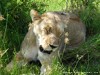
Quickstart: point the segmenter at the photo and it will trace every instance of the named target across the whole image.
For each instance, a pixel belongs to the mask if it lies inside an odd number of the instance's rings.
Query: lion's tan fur
[[[46,74],[47,75],[47,71],[50,69],[51,63],[53,59],[53,56],[57,56],[57,54],[59,50],[63,50],[64,47],[61,46],[65,46],[63,45],[67,44],[67,46],[72,48],[75,47],[79,46],[79,45],[85,41],[85,37],[86,33],[85,26],[80,19],[80,18],[75,15],[71,13],[57,12],[48,12],[41,15],[39,15],[37,11],[33,10],[31,10],[30,14],[32,19],[32,23],[29,25],[29,29],[28,32],[25,37],[23,41],[21,46],[21,50],[19,52],[23,58],[23,60],[27,60],[27,62],[31,61],[32,60],[38,60],[36,59],[40,60],[41,64],[42,64],[41,71],[41,75],[43,74],[44,75]],[[44,50],[48,50],[47,51],[51,50],[54,51],[50,54],[49,55],[41,52],[39,49],[39,46],[42,46]],[[57,46],[57,49],[53,50],[50,46],[51,45]],[[19,54],[16,58],[18,57],[20,60],[20,56]],[[8,66],[6,67],[9,67],[9,63]],[[10,65],[12,64],[13,66],[12,62]],[[49,68],[49,69],[46,68],[50,67]],[[18,61],[20,61],[19,59]]]

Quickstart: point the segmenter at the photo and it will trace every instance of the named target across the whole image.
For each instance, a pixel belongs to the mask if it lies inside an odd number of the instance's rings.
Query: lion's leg
[[[49,64],[45,65],[42,65],[40,71],[41,69],[41,71],[40,75],[50,75],[52,70],[51,65]]]
[[[9,71],[13,70],[15,66],[16,69],[16,66],[19,68],[23,66],[24,66],[31,61],[36,61],[37,60],[38,50],[38,49],[31,48],[33,49],[26,50],[22,51],[24,50],[19,51],[12,60],[6,67],[6,70]]]
[[[49,57],[49,55],[44,53],[39,50],[38,53],[38,58],[42,66],[41,67],[40,72],[41,70],[40,75],[50,75],[47,73],[48,69],[47,66],[51,65],[50,64],[49,60],[50,62]]]
[[[26,47],[24,47],[22,51],[21,49],[15,56],[11,62],[6,66],[6,70],[9,71],[10,71],[15,67],[13,66],[17,66],[19,68],[26,65],[27,63],[33,60],[34,61],[36,61],[37,60],[38,50],[37,48],[33,47],[28,48],[28,51]]]
[[[41,70],[40,75],[50,75],[52,71],[52,64],[54,60],[58,55],[58,51],[55,51],[50,54],[47,54],[40,51],[38,51],[38,58],[42,66],[41,67],[40,72]]]
[[[23,56],[20,51],[15,55],[15,56],[11,62],[6,66],[6,70],[9,71],[13,70],[15,67],[19,67],[18,68],[23,66],[27,64],[28,62],[29,61],[25,60]]]

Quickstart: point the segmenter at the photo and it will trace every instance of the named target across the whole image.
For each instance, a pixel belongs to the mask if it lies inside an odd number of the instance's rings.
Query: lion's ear
[[[30,12],[30,14],[32,21],[39,19],[40,17],[39,13],[35,10],[32,9]]]

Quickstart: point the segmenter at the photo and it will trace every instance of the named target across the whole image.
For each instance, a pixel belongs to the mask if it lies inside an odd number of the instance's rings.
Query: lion
[[[16,54],[15,58],[15,62],[16,60],[19,67],[20,66],[27,64],[29,61],[34,60],[34,61],[39,60],[42,66],[41,67],[41,71],[40,75],[50,75],[51,71],[52,71],[51,64],[54,58],[57,57],[59,53],[63,53],[64,51],[62,50],[65,50],[66,51],[67,49],[64,49],[66,45],[67,47],[68,48],[75,48],[77,47],[85,41],[86,35],[86,30],[85,26],[82,21],[81,21],[79,17],[72,13],[58,12],[60,11],[47,12],[41,15],[35,10],[32,9],[30,12],[31,20],[32,18],[32,23],[30,23],[28,31],[21,45],[20,51]],[[12,60],[7,66],[6,68],[10,69],[9,70],[13,69],[14,65],[14,61]]]

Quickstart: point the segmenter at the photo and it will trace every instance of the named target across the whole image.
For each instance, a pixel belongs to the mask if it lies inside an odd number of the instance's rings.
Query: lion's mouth
[[[42,46],[40,45],[39,49],[42,53],[51,54],[52,52],[52,50],[44,50]]]
[[[49,46],[53,49],[57,48],[57,46],[51,45]]]

